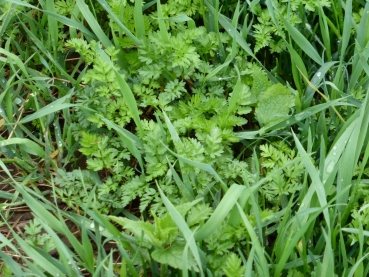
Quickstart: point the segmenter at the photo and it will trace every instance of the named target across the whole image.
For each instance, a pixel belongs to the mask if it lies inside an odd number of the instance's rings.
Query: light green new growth
[[[289,117],[290,110],[294,105],[294,97],[290,91],[287,87],[280,84],[276,84],[271,86],[259,96],[258,102],[255,111],[257,119],[261,126],[265,126],[266,127],[274,125],[285,120]]]

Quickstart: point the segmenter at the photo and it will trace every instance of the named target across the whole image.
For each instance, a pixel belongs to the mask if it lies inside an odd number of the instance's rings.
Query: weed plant
[[[187,0],[150,1],[134,0],[82,0],[32,1],[2,0],[0,4],[0,175],[1,197],[0,271],[3,276],[288,276],[368,276],[369,197],[368,139],[369,109],[368,80],[369,4],[364,1],[302,0],[281,1]],[[33,219],[21,220],[26,215]]]

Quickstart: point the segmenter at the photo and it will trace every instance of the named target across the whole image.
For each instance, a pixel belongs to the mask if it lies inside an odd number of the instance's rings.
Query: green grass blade
[[[45,154],[43,148],[42,148],[36,143],[28,139],[24,138],[11,138],[0,142],[0,146],[5,147],[3,146],[15,145],[19,145],[20,148],[28,153],[32,155],[37,155],[38,157],[45,158]]]
[[[133,35],[124,25],[115,14],[111,9],[107,2],[104,0],[97,0],[100,4],[106,11],[111,17],[122,31],[135,42],[136,46],[140,44],[140,40]]]
[[[228,102],[229,102],[228,110],[228,114],[230,114],[235,111],[236,107],[237,107],[237,103],[239,100],[240,96],[242,92],[242,84],[241,79],[239,74],[239,70],[236,68],[238,74],[238,78],[236,84],[233,89],[232,94]]]
[[[137,38],[142,39],[145,35],[145,29],[143,13],[142,8],[142,0],[137,0],[135,1],[134,14],[134,19],[136,34]]]
[[[23,6],[36,10],[40,11],[46,14],[51,16],[56,19],[60,22],[66,25],[80,30],[86,35],[92,39],[96,39],[96,36],[92,33],[82,24],[76,21],[74,21],[66,17],[50,11],[40,9],[24,1],[14,0],[7,0],[7,2],[10,2],[18,5]]]
[[[164,204],[165,205],[173,220],[176,224],[184,236],[187,242],[195,260],[197,262],[200,272],[201,276],[205,276],[202,269],[202,265],[197,245],[193,235],[193,233],[188,226],[185,220],[169,200],[164,194],[161,189],[159,185],[158,184],[158,189],[159,191]]]
[[[267,261],[264,255],[264,251],[262,245],[261,245],[258,237],[255,232],[255,231],[245,214],[241,207],[240,207],[237,202],[236,205],[240,214],[244,224],[248,232],[250,237],[257,256],[258,258],[260,267],[262,271],[262,276],[266,276],[264,277],[270,276],[269,271],[269,266]]]
[[[322,181],[320,180],[319,173],[316,169],[311,160],[309,155],[308,155],[298,139],[294,133],[293,134],[294,140],[299,153],[303,160],[302,160],[312,180],[312,185],[318,197],[319,203],[321,207],[323,207],[327,205],[327,196]],[[329,232],[330,230],[330,217],[327,209],[326,209],[324,210],[323,211],[324,216]]]
[[[15,5],[12,4],[12,5],[6,14],[4,18],[3,16],[2,23],[0,29],[0,44],[2,44],[3,40],[3,36],[5,32],[8,28],[8,27],[15,18],[16,10],[17,9],[13,8],[17,6]]]
[[[196,240],[200,241],[203,240],[212,234],[216,230],[217,226],[220,226],[225,218],[230,212],[240,196],[246,189],[246,187],[235,184],[233,184],[228,190],[215,210],[211,216],[206,222],[198,231],[195,235]]]
[[[48,28],[51,45],[54,53],[54,57],[57,57],[58,39],[58,25],[57,21],[53,16],[49,15],[48,16]],[[54,1],[52,0],[46,0],[46,10],[51,12],[54,13],[55,13]]]
[[[31,256],[33,261],[37,261],[37,265],[42,268],[47,272],[50,274],[53,274],[61,276],[65,276],[63,272],[59,269],[60,267],[54,265],[59,262],[50,256],[46,257],[38,251],[32,246],[26,242],[21,238],[13,231],[12,232],[14,237],[23,251],[24,251],[30,258]]]
[[[202,82],[204,84],[210,79],[214,77],[218,73],[225,68],[227,68],[231,62],[231,60],[229,60],[227,61],[213,69],[208,75],[206,75]]]
[[[226,17],[220,14],[219,15],[219,22],[232,38],[236,40],[240,47],[244,49],[248,55],[249,55],[254,59],[261,65],[268,75],[269,79],[274,83],[278,83],[278,81],[274,76],[274,75],[269,72],[254,54],[249,45],[244,39],[242,36],[232,24],[230,21],[228,21]],[[217,12],[211,4],[206,0],[205,2],[213,16],[214,16],[214,18],[217,13]]]
[[[14,62],[26,77],[28,80],[30,77],[26,68],[24,64],[19,57],[3,48],[0,48],[0,54],[2,54],[6,56],[9,64],[12,65],[12,62]]]
[[[100,49],[99,47],[96,48],[98,52],[103,58],[111,67],[115,72],[116,77],[122,94],[132,115],[132,117],[135,123],[138,130],[139,134],[144,134],[140,119],[138,110],[137,103],[133,94],[133,93],[127,83],[124,79],[121,74],[116,68],[105,52]]]
[[[86,3],[82,0],[76,0],[76,3],[80,11],[91,28],[97,37],[98,39],[106,48],[113,45],[100,26],[100,25],[96,20],[92,13],[90,12],[89,8]]]
[[[322,276],[328,276],[333,272],[335,271],[334,258],[334,253],[331,242],[331,234],[327,234],[325,230],[323,228],[322,230],[325,240],[326,244],[324,254],[322,265]]]
[[[317,64],[322,65],[322,59],[316,50],[304,36],[293,26],[282,16],[280,16],[281,21],[283,22],[289,34],[292,38],[297,44],[310,58],[314,60]]]
[[[116,131],[123,142],[128,149],[137,160],[142,170],[143,173],[144,171],[144,165],[142,157],[138,147],[142,146],[142,141],[137,137],[128,131],[107,119],[100,115],[99,116],[100,119],[105,122],[105,124]]]
[[[274,277],[282,276],[281,275],[281,273],[294,248],[297,246],[298,242],[300,239],[304,234],[312,222],[316,220],[316,219],[323,210],[327,209],[327,206],[326,206],[319,209],[311,209],[312,213],[309,218],[307,222],[303,223],[295,232],[291,233],[291,235],[288,239],[288,243],[285,245],[280,259],[277,265],[275,270]],[[306,214],[302,213],[298,215],[295,216],[303,216]]]
[[[177,157],[180,161],[190,165],[196,168],[198,168],[207,172],[213,175],[220,183],[224,191],[227,191],[228,189],[227,187],[215,170],[213,168],[211,165],[193,161],[187,158],[177,154],[170,149],[162,142],[162,143],[167,150],[173,155]]]
[[[20,125],[40,118],[45,116],[67,108],[79,106],[75,104],[65,103],[66,101],[70,100],[71,97],[73,93],[73,91],[70,92],[70,93],[58,99],[42,108],[30,115],[26,117],[19,121]]]
[[[319,17],[319,23],[323,41],[326,52],[327,59],[328,61],[332,61],[331,41],[330,37],[329,28],[327,21],[327,17],[324,12],[324,9],[320,6],[318,7]]]

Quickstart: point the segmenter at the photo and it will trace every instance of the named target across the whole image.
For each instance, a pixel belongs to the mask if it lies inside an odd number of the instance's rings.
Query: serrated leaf
[[[162,246],[162,244],[155,234],[155,229],[153,225],[147,222],[140,221],[136,221],[125,218],[112,216],[109,216],[110,220],[111,219],[125,228],[132,232],[137,239],[142,239],[144,242],[149,243],[158,247]]]
[[[193,208],[192,208],[188,215],[187,220],[188,226],[192,226],[201,222],[202,221],[207,219],[210,215],[212,213],[212,209],[206,204],[201,204],[197,206]]]
[[[182,269],[183,262],[183,253],[185,245],[186,244],[181,244],[178,242],[174,242],[169,248],[163,249],[157,249],[153,251],[151,255],[154,260],[161,264],[166,264],[174,268]],[[197,266],[197,264],[191,253],[192,252],[189,252],[187,258],[187,268],[191,270],[191,268],[197,272],[199,272],[199,270]]]
[[[155,221],[156,235],[159,240],[166,244],[169,244],[173,242],[178,232],[178,228],[174,221],[172,219],[169,213],[167,214],[161,218],[155,218]]]
[[[227,277],[240,277],[244,276],[245,271],[245,267],[241,265],[241,260],[235,253],[231,253],[228,257],[226,263],[225,262],[224,272]]]
[[[88,168],[94,171],[98,171],[103,169],[104,168],[104,164],[102,160],[98,159],[90,159],[87,161],[88,167]]]

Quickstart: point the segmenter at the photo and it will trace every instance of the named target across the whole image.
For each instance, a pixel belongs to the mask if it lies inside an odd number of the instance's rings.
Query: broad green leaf
[[[161,247],[164,246],[163,243],[156,235],[154,226],[150,223],[149,222],[137,221],[131,220],[126,218],[113,216],[109,216],[109,218],[125,228],[126,229],[133,233],[138,240],[142,238],[145,243],[145,245],[150,244],[148,245],[153,245],[157,247]]]
[[[185,246],[185,243],[175,242],[168,248],[160,249],[161,248],[154,250],[151,254],[152,258],[161,264],[166,264],[174,268],[182,269],[183,265],[183,254]],[[188,253],[186,259],[186,265],[188,269],[191,269],[197,271],[195,272],[199,272],[198,266],[195,260],[191,254],[192,253]]]
[[[287,119],[289,116],[288,114],[290,109],[294,104],[294,98],[289,89],[281,84],[275,84],[267,89],[259,98],[259,101],[255,110],[256,115],[257,119],[262,126],[268,127],[274,125]]]
[[[260,70],[254,70],[253,74],[252,72],[253,82],[252,91],[255,98],[257,100],[259,99],[259,95],[260,97],[268,88],[272,86],[272,84],[267,77],[264,71]]]

